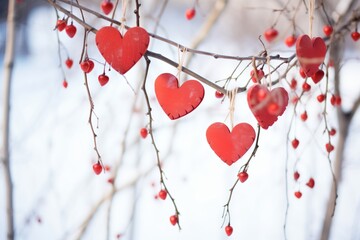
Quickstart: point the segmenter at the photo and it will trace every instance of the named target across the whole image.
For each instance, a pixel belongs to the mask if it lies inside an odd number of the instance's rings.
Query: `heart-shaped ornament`
[[[311,38],[307,35],[302,35],[297,39],[296,46],[296,51],[297,57],[301,67],[306,75],[306,76],[310,77],[318,71],[319,67],[323,62],[325,57],[327,48],[325,43],[323,39],[319,37]]]
[[[120,73],[124,74],[134,66],[140,59],[145,53],[148,47],[149,43],[149,36],[146,30],[140,27],[131,28],[122,36],[120,32],[114,27],[106,26],[97,31],[96,36],[96,43],[99,50],[101,54],[109,65],[114,69]]]
[[[201,83],[195,80],[188,80],[179,87],[178,79],[173,75],[169,73],[163,73],[156,78],[155,83],[155,93],[158,101],[161,107],[171,120],[175,120],[193,111],[202,101],[204,97],[204,89]]]
[[[231,133],[228,127],[224,123],[216,122],[209,126],[206,132],[207,141],[212,149],[220,159],[230,166],[242,157],[246,153],[253,143],[255,139],[255,132],[252,126],[247,123],[242,123],[238,124],[233,128]]]
[[[282,115],[287,107],[289,98],[286,90],[281,87],[275,88],[270,91],[268,89],[265,85],[255,84],[248,90],[247,97],[248,104],[251,110],[258,122],[260,126],[264,129],[266,129],[271,126],[277,121],[278,117]]]

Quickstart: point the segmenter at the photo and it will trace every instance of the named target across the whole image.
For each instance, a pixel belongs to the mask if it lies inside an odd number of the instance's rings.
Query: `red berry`
[[[320,69],[315,73],[311,76],[311,77],[314,83],[316,84],[320,81],[321,81],[324,76],[324,72]]]
[[[341,97],[337,95],[336,97],[335,95],[335,104],[338,106],[340,106],[342,101]]]
[[[305,79],[306,77],[305,71],[301,68],[300,67],[299,73],[301,77]]]
[[[66,88],[68,87],[68,82],[64,79],[62,83],[63,87]]]
[[[58,19],[60,20],[57,20],[56,27],[58,30],[59,31],[61,32],[62,31],[66,28],[67,24],[66,20],[62,19]]]
[[[167,194],[166,190],[162,190],[164,189],[160,190],[158,194],[159,198],[162,198],[160,199],[165,200],[167,196]]]
[[[336,129],[332,128],[329,133],[332,137],[333,136],[336,134]]]
[[[302,86],[303,91],[306,92],[311,90],[311,85],[306,82],[304,82]]]
[[[332,26],[328,25],[326,25],[323,27],[323,31],[326,36],[330,36],[332,34],[333,30]]]
[[[141,127],[140,132],[141,137],[145,139],[147,137],[148,133],[148,132],[147,128],[142,128]]]
[[[288,36],[285,40],[285,43],[288,47],[292,47],[295,43],[296,41],[296,37],[294,35],[290,35],[292,36]]]
[[[67,58],[65,62],[66,66],[70,69],[71,68],[73,64],[73,60],[69,58]]]
[[[295,138],[294,138],[291,143],[294,149],[296,149],[297,148],[299,144],[299,140]]]
[[[228,236],[232,235],[233,231],[233,227],[229,225],[225,227],[225,232],[227,235]]]
[[[298,171],[297,170],[294,174],[294,180],[297,181],[300,177],[300,175]]]
[[[67,34],[70,38],[73,38],[75,35],[77,30],[75,26],[71,23],[70,25],[66,26],[65,30]]]
[[[113,3],[108,0],[104,0],[101,4],[101,8],[105,15],[107,15],[112,11],[113,7]]]
[[[291,81],[290,86],[291,89],[294,90],[295,90],[297,86],[297,82],[296,79],[293,78]]]
[[[114,182],[114,178],[109,178],[107,181],[108,183],[113,184]]]
[[[325,146],[328,153],[332,152],[334,150],[334,146],[330,143],[327,143]]]
[[[331,105],[335,106],[336,104],[336,96],[334,95],[332,95],[330,99],[330,101]]]
[[[297,197],[299,200],[302,196],[302,193],[299,191],[298,191],[294,193],[295,197]]]
[[[112,169],[111,168],[109,165],[105,165],[104,168],[105,171],[108,172]]]
[[[354,32],[353,33],[352,31],[351,36],[354,41],[358,41],[360,38],[360,33],[356,31]]]
[[[189,20],[193,19],[196,14],[196,12],[195,8],[189,8],[188,10],[187,8],[185,15],[187,20]]]
[[[109,77],[103,73],[104,74],[102,74],[98,76],[98,80],[101,86],[103,86],[107,84],[109,80]]]
[[[90,73],[93,69],[94,67],[94,63],[93,61],[89,59],[85,59],[84,61],[80,63],[80,66],[82,70],[86,73]]]
[[[279,32],[275,29],[273,28],[269,28],[271,29],[267,29],[264,33],[264,36],[266,40],[270,43],[271,42],[277,37],[278,33]]]
[[[280,108],[278,104],[274,102],[270,102],[267,106],[267,110],[269,114],[273,115],[277,115],[275,116],[279,115]]]
[[[251,70],[250,74],[251,78],[254,83],[260,82],[260,80],[264,77],[264,73],[263,70],[260,69],[256,70],[256,75],[254,70]]]
[[[247,172],[240,172],[239,174],[238,172],[238,177],[240,181],[240,182],[244,183],[248,178],[248,176]]]
[[[301,115],[302,116],[300,116],[303,121],[306,121],[308,117],[307,112],[308,111],[304,111]]]
[[[94,164],[93,165],[93,170],[97,176],[98,175],[102,172],[102,168],[103,169],[101,164],[98,162]]]
[[[221,98],[225,95],[223,93],[219,91],[215,91],[215,94],[216,98]]]
[[[172,215],[170,218],[170,222],[172,225],[176,225],[178,222],[178,216],[176,215]]]
[[[315,182],[313,178],[310,178],[308,182],[306,184],[309,188],[313,188],[315,184]]]
[[[257,93],[256,98],[257,96],[257,99],[259,102],[264,100],[267,96],[268,95],[268,91],[267,91],[264,89],[260,89]]]
[[[319,101],[320,103],[324,101],[325,99],[325,95],[323,94],[321,94],[317,96],[318,103]]]

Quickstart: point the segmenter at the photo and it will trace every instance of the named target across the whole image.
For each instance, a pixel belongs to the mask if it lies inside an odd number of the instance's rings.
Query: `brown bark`
[[[10,97],[11,83],[14,61],[14,54],[15,32],[15,0],[10,0],[8,9],[7,26],[6,45],[4,61],[3,96],[3,133],[2,137],[3,145],[1,151],[1,161],[4,166],[4,178],[6,189],[5,197],[6,205],[7,235],[7,239],[10,240],[15,239],[14,223],[14,219],[13,194],[13,190],[11,170],[10,161],[9,144],[10,122]]]

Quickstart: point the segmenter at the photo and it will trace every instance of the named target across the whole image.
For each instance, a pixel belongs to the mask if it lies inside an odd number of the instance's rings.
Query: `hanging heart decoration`
[[[135,27],[128,29],[126,33],[122,36],[118,29],[113,27],[108,26],[104,27],[97,31],[95,40],[98,48],[101,54],[109,65],[114,69],[120,73],[124,74],[134,66],[140,59],[145,53],[148,47],[150,38],[146,30],[140,27]]]
[[[297,39],[296,46],[296,51],[297,57],[301,67],[306,75],[306,76],[310,77],[318,71],[319,67],[323,62],[327,51],[326,45],[323,39],[319,37],[311,38],[307,35],[302,35]]]
[[[174,120],[184,116],[193,111],[202,101],[204,97],[204,88],[201,83],[195,80],[188,80],[179,87],[178,79],[173,75],[169,73],[163,73],[156,78],[155,83],[155,93],[158,101],[161,107],[171,120]]]
[[[242,123],[238,124],[230,131],[228,127],[224,123],[216,122],[209,126],[206,132],[207,141],[212,149],[220,159],[230,166],[241,158],[248,150],[252,145],[255,139],[255,131],[252,126],[247,123]]]
[[[278,117],[282,115],[287,107],[289,98],[286,90],[281,87],[275,88],[270,91],[268,89],[265,85],[256,84],[249,89],[247,93],[247,98],[248,104],[251,110],[258,122],[260,126],[264,129],[266,129],[271,126],[277,121]]]

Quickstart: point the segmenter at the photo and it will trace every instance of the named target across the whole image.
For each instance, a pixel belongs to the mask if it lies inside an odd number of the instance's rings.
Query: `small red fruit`
[[[334,150],[334,146],[330,143],[328,143],[324,146],[326,147],[326,151],[329,153],[333,151]]]
[[[140,131],[140,136],[145,139],[147,137],[148,133],[148,132],[147,128],[141,128]]]
[[[330,101],[331,105],[335,106],[336,104],[336,96],[334,95],[332,95],[330,99]]]
[[[299,200],[302,196],[302,193],[300,191],[296,191],[294,194],[296,198],[297,197]]]
[[[102,168],[103,169],[101,164],[98,162],[94,164],[93,165],[93,170],[97,176],[98,175],[102,172]]]
[[[300,177],[300,175],[298,171],[297,170],[294,174],[294,180],[297,181]]]
[[[165,200],[167,196],[167,194],[166,190],[163,189],[159,191],[158,195],[160,199]]]
[[[107,84],[109,80],[109,77],[103,73],[104,74],[102,74],[98,76],[98,80],[101,86],[103,86]]]
[[[315,184],[315,182],[313,178],[310,178],[308,182],[306,184],[309,188],[313,188]]]
[[[176,225],[178,222],[178,216],[176,215],[172,215],[170,218],[170,222],[172,225]]]
[[[294,138],[291,143],[294,149],[296,149],[297,148],[299,144],[299,140],[295,138]]]
[[[340,106],[342,101],[341,97],[337,95],[336,97],[335,95],[335,104],[338,106]]]
[[[73,64],[73,60],[69,58],[67,58],[65,62],[66,66],[70,69],[71,68]]]
[[[301,68],[300,67],[299,72],[300,76],[305,79],[307,77],[304,70]]]
[[[90,73],[93,70],[94,66],[94,62],[91,60],[87,58],[88,59],[86,59],[82,62],[80,64],[81,69],[86,73]]]
[[[336,129],[332,128],[329,133],[331,135],[329,136],[334,136],[336,133]]]
[[[315,73],[311,76],[311,77],[314,83],[316,84],[320,81],[321,81],[324,76],[324,72],[320,69]]]
[[[56,28],[61,32],[62,31],[66,28],[67,24],[66,20],[62,19],[58,19],[60,20],[57,20]]]
[[[251,70],[250,75],[253,82],[256,83],[260,81],[264,76],[264,71],[260,69],[257,69],[256,72],[256,74],[254,70],[255,69]]]
[[[304,82],[302,86],[303,91],[306,92],[311,90],[311,85],[306,82]]]
[[[288,36],[285,40],[285,43],[288,47],[292,47],[295,43],[296,41],[296,37],[294,35],[290,35],[292,36]]]
[[[299,97],[297,96],[293,96],[293,98],[291,100],[292,104],[296,104],[299,100]]]
[[[105,15],[107,15],[112,11],[113,7],[113,3],[108,0],[104,0],[101,4],[101,8]]]
[[[69,37],[72,38],[75,36],[77,30],[75,26],[71,23],[71,24],[66,26],[65,29],[66,32]]]
[[[66,88],[68,87],[68,82],[64,79],[62,83],[63,87]]]
[[[276,29],[272,28],[269,29],[264,32],[264,36],[266,40],[270,43],[271,42],[277,37],[278,33],[278,31]]]
[[[354,41],[358,41],[360,38],[360,33],[356,31],[354,32],[353,33],[352,31],[351,36]]]
[[[319,101],[320,103],[324,101],[325,99],[325,95],[323,94],[321,94],[317,96],[318,103]]]
[[[270,102],[267,106],[267,110],[269,114],[274,115],[276,115],[276,117],[279,113],[280,109],[279,105],[275,102]]]
[[[276,29],[272,28],[267,29],[264,33],[264,36],[267,42],[268,40],[269,44],[271,42],[276,38],[279,33]]]
[[[332,26],[328,25],[326,25],[323,27],[323,31],[326,36],[330,36],[332,34],[333,30]]]
[[[219,91],[215,91],[215,97],[217,98],[221,98],[225,95],[223,93]]]
[[[259,102],[264,100],[268,95],[268,91],[264,90],[265,89],[260,89],[257,93],[256,98],[257,96],[257,99]]]
[[[293,78],[291,81],[290,86],[291,89],[294,90],[296,89],[297,85],[297,80]]]
[[[247,172],[240,172],[239,174],[238,172],[238,177],[240,181],[240,182],[244,183],[248,178],[248,176]]]
[[[304,111],[300,116],[302,121],[306,121],[308,117],[307,112],[308,111]]]
[[[108,178],[107,182],[111,184],[114,184],[114,178],[110,177],[112,178]]]
[[[187,20],[191,20],[195,17],[196,13],[196,12],[195,8],[190,8],[186,10],[185,15]]]
[[[232,235],[233,231],[233,227],[229,225],[225,227],[225,232],[227,235],[228,236]]]

